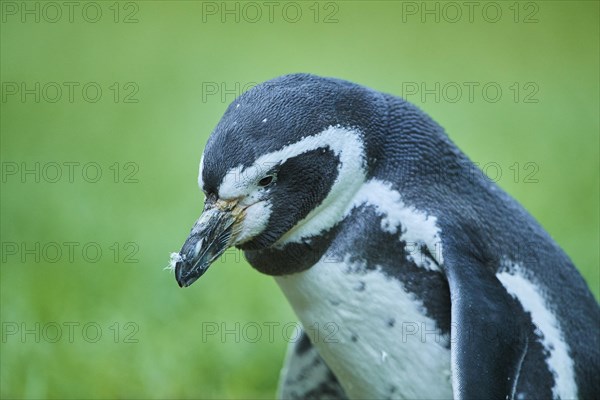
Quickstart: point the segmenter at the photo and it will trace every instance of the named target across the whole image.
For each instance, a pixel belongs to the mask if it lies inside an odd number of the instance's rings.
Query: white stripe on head
[[[219,187],[219,197],[223,199],[231,199],[246,196],[251,193],[256,186],[256,182],[271,168],[301,154],[321,148],[329,148],[339,159],[338,174],[326,198],[302,220],[280,238],[277,244],[281,246],[289,242],[300,242],[304,238],[316,235],[330,228],[341,219],[348,204],[360,186],[364,183],[366,175],[366,165],[363,140],[359,131],[354,129],[337,126],[331,126],[315,135],[305,137],[276,151],[261,156],[250,166],[245,168],[241,165],[230,170],[223,179]]]
[[[393,189],[390,183],[375,179],[366,182],[366,165],[364,143],[359,131],[339,126],[332,126],[318,134],[306,137],[281,149],[259,157],[252,166],[246,168],[239,166],[230,170],[224,178],[219,188],[219,196],[224,199],[248,196],[255,192],[256,184],[272,166],[281,164],[293,157],[320,148],[329,148],[339,159],[338,174],[326,198],[302,220],[280,238],[276,244],[279,248],[288,243],[300,243],[306,238],[318,235],[330,229],[347,216],[355,208],[365,205],[374,207],[376,213],[382,216],[381,229],[392,234],[398,234],[398,238],[406,243],[408,259],[421,267],[436,271],[438,267],[422,255],[421,247],[425,246],[438,264],[442,264],[441,233],[437,225],[437,219],[404,203],[399,192]],[[263,210],[268,216],[271,207]],[[258,219],[258,207],[253,214]],[[262,226],[268,221],[263,218]]]
[[[549,355],[545,362],[554,376],[555,384],[553,388],[553,398],[570,399],[578,398],[575,380],[573,361],[569,354],[569,349],[557,319],[549,307],[539,287],[522,273],[521,269],[518,265],[510,272],[497,273],[497,277],[510,295],[518,299],[525,311],[530,313],[534,325],[541,333],[539,337],[542,344]]]
[[[250,240],[262,232],[263,232],[267,225],[271,214],[271,204],[267,201],[259,201],[247,207],[245,211],[245,216],[241,224],[241,230],[236,240],[235,244],[238,245]]]

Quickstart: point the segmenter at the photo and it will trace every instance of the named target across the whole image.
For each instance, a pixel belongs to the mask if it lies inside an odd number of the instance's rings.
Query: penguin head
[[[208,140],[201,160],[198,183],[205,196],[204,212],[194,225],[188,238],[179,253],[171,257],[179,286],[188,286],[201,276],[226,249],[233,246],[250,251],[285,247],[289,243],[300,243],[329,229],[338,222],[353,195],[363,183],[367,174],[365,130],[372,129],[370,121],[375,113],[374,92],[362,87],[345,81],[302,74],[282,76],[258,85],[236,99],[228,108]]]

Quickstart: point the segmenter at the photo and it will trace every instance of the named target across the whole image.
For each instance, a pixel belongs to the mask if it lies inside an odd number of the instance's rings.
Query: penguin
[[[476,168],[473,162],[450,140],[443,128],[419,108],[403,99],[346,81],[307,74],[290,74],[261,83],[233,100],[210,136],[201,157],[198,182],[205,196],[204,208],[179,253],[171,254],[171,264],[180,287],[192,285],[227,248],[237,246],[256,270],[274,277],[304,328],[301,339],[289,346],[278,389],[279,398],[467,399],[592,398],[600,397],[600,307],[568,256],[522,206]]]

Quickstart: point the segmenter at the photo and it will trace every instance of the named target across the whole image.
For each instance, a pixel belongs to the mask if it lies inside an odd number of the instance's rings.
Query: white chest
[[[326,257],[309,269],[301,273],[275,278],[300,319],[317,350],[338,378],[342,386],[350,398],[437,398],[452,398],[450,363],[450,350],[446,347],[449,338],[441,335],[434,320],[426,316],[422,304],[403,288],[400,282],[390,279],[378,270],[364,271],[357,265],[351,265],[346,261],[329,263]]]

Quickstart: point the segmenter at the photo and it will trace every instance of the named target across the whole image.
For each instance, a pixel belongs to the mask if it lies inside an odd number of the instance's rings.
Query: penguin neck
[[[273,276],[277,276],[286,275],[303,271],[310,268],[320,260],[332,243],[339,229],[339,224],[336,225],[319,235],[308,238],[299,243],[289,243],[280,248],[274,247],[258,250],[245,250],[244,253],[251,266],[262,273]]]

